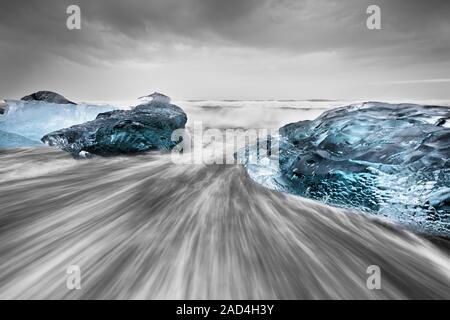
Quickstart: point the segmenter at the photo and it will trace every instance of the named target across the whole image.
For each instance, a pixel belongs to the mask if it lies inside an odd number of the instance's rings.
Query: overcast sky
[[[82,0],[10,0],[0,2],[0,98],[19,98],[26,94],[39,90],[56,91],[73,100],[111,100],[132,99],[157,90],[177,99],[302,99],[316,98],[339,99],[450,99],[450,0],[326,0]],[[66,29],[66,7],[75,3],[81,7],[82,30]],[[380,6],[382,30],[367,30],[367,8],[371,3]]]

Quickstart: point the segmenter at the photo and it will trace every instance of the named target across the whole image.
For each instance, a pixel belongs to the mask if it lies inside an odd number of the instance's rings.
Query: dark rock
[[[5,102],[1,101],[0,102],[0,114],[5,114],[7,106],[7,104]]]
[[[64,104],[75,104],[73,105],[77,104],[71,101],[70,101],[61,95],[58,94],[50,91],[38,91],[38,92],[28,95],[22,98],[21,99],[21,100],[26,101],[43,101],[51,103]]]
[[[177,144],[171,140],[172,131],[185,127],[187,117],[183,110],[177,106],[162,102],[152,101],[146,104],[140,105],[131,110],[117,110],[99,114],[95,120],[47,134],[40,140],[51,146],[56,146],[70,153],[75,157],[89,153],[104,156],[109,156],[123,154],[132,154],[156,149],[169,150]]]

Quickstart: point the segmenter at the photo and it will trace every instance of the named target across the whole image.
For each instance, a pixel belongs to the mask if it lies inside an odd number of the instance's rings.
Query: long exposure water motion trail
[[[305,199],[267,189],[251,180],[241,165],[174,165],[168,159],[169,155],[150,154],[134,157],[100,158],[78,161],[61,151],[47,148],[0,150],[0,298],[90,298],[97,299],[114,298],[133,299],[156,298],[265,298],[309,299],[324,298],[450,298],[450,256],[446,240],[439,246],[423,237],[371,217],[331,207]],[[382,272],[382,290],[368,290],[366,268],[371,265],[379,265]],[[66,286],[67,268],[77,264],[81,270],[81,290],[68,290]]]

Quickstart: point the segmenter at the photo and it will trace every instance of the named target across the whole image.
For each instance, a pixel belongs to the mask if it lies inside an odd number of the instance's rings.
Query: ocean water
[[[97,158],[85,160],[75,160],[61,150],[44,147],[0,149],[0,298],[103,299],[244,299],[319,299],[450,298],[450,246],[448,240],[415,233],[392,221],[326,205],[306,199],[268,189],[251,179],[242,165],[173,164],[169,154],[152,153],[131,157]],[[205,128],[278,128],[288,123],[315,118],[325,110],[352,103],[348,101],[173,101],[187,112],[189,129],[200,120]],[[367,268],[372,265],[380,266],[382,290],[368,290],[367,285]],[[81,271],[81,290],[67,290],[67,267],[78,265]],[[139,101],[104,103],[121,109],[136,105]]]

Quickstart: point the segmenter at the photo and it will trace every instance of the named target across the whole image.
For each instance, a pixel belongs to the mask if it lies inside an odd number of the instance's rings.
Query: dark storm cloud
[[[10,86],[12,82],[22,79],[31,72],[44,72],[40,67],[57,59],[67,60],[82,65],[95,66],[123,61],[170,61],[171,54],[176,54],[178,45],[185,45],[194,48],[247,48],[298,55],[317,52],[335,52],[343,58],[363,63],[402,64],[450,62],[450,0],[346,0],[188,0],[94,0],[40,0],[20,1],[2,1],[1,8],[3,14],[0,20],[0,60],[1,72],[0,89]],[[79,4],[82,12],[82,31],[70,31],[66,29],[66,7],[71,4]],[[383,30],[369,31],[366,27],[366,7],[374,3],[381,7]]]

